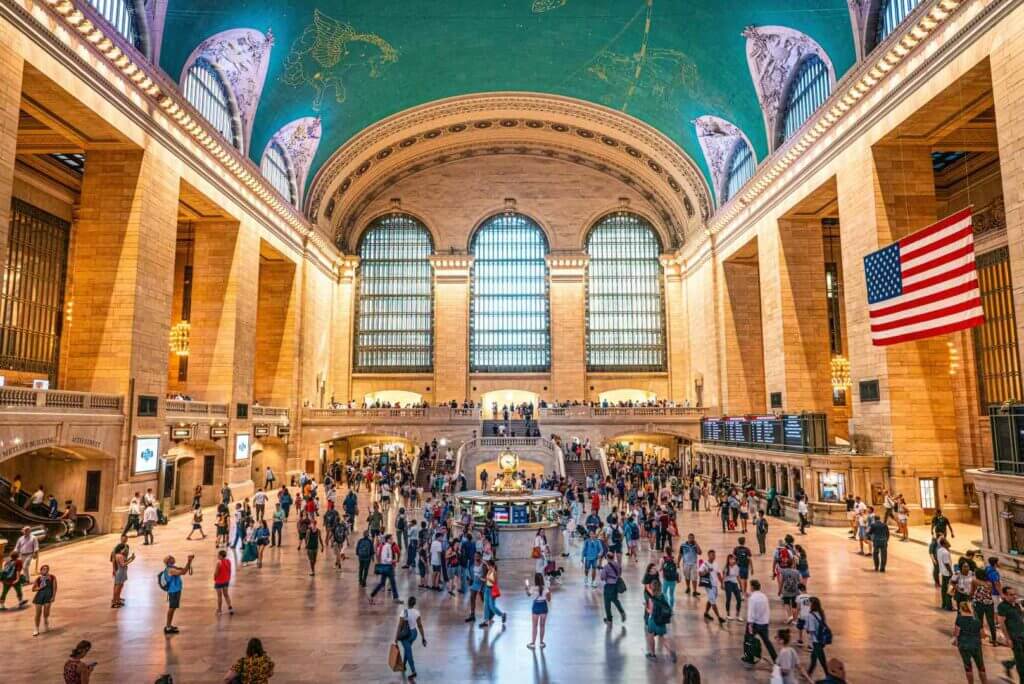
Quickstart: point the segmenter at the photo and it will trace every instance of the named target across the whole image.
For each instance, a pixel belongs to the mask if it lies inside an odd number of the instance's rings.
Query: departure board
[[[821,453],[828,453],[827,419],[825,413],[801,413],[802,414],[729,416],[725,417],[709,417],[702,419],[701,432],[702,442],[752,448]]]

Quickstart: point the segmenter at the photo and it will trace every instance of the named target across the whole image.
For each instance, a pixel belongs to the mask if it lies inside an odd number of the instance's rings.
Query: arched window
[[[544,372],[550,370],[550,339],[547,258],[548,247],[546,237],[538,225],[527,217],[512,213],[505,213],[490,218],[478,230],[472,239],[471,250],[474,259],[471,282],[472,290],[470,320],[470,372]]]
[[[226,86],[217,70],[204,58],[198,58],[188,71],[184,86],[184,95],[194,108],[223,136],[234,146],[239,148],[239,142],[235,137],[231,103]]]
[[[726,178],[722,202],[726,202],[733,197],[754,174],[756,167],[756,163],[750,145],[742,138],[737,140],[730,157],[730,161]]]
[[[781,145],[795,134],[799,129],[829,97],[831,88],[828,69],[824,62],[817,55],[811,54],[804,58],[789,88],[782,111],[783,115],[776,146]]]
[[[126,39],[135,47],[141,50],[143,49],[141,32],[134,0],[87,0],[90,5],[96,9],[101,16],[105,19]]]
[[[277,142],[272,142],[267,148],[261,161],[261,172],[271,185],[291,203],[296,205],[296,193],[292,178],[291,167],[283,150]]]
[[[586,242],[587,252],[590,258],[587,285],[587,365],[589,371],[664,371],[666,364],[662,287],[661,246],[657,234],[648,222],[632,213],[618,212],[604,218],[591,229]]]
[[[432,269],[428,258],[433,250],[431,235],[422,224],[408,215],[394,214],[376,220],[364,233],[359,243],[359,291],[354,354],[354,372],[428,372],[432,371],[433,331],[433,304]]]
[[[883,42],[912,12],[920,4],[921,0],[882,0],[879,4],[876,19],[876,27],[873,48]]]

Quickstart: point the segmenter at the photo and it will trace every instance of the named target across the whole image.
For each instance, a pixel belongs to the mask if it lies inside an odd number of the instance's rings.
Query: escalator
[[[11,500],[11,483],[0,476],[0,535],[6,538],[13,543],[22,533],[22,528],[26,526],[31,527],[35,536],[43,543],[55,542],[68,537],[68,528],[64,521],[49,517],[44,507],[37,507],[35,511],[25,507],[31,498],[26,492],[19,492],[16,502]],[[78,514],[75,529],[71,531],[72,535],[86,535],[95,528],[95,518],[88,514]]]

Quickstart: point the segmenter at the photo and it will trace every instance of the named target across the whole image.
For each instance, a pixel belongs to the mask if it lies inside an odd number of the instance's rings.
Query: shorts
[[[597,569],[597,560],[595,559],[593,560],[587,559],[585,560],[584,571],[586,573]]]
[[[696,564],[684,564],[682,570],[682,576],[684,580],[689,581],[697,581]]]
[[[749,578],[749,567],[745,567],[741,566],[739,570],[739,578],[745,580]]]
[[[984,666],[982,658],[982,653],[980,648],[973,649],[958,649],[960,655],[966,672],[970,672],[972,669],[972,661],[977,664],[979,670],[983,670]]]
[[[796,607],[796,596],[783,596],[782,599],[783,604],[790,607]]]
[[[167,594],[168,598],[168,607],[172,609],[176,609],[180,607],[181,592],[176,592],[170,593]]]
[[[808,579],[810,576],[809,570],[801,570],[802,571],[799,571],[800,576],[804,579]]]
[[[226,535],[228,534],[227,527],[223,526],[217,526],[217,535],[220,536]],[[195,525],[194,528],[192,529],[195,529]]]
[[[803,630],[805,626],[806,622],[804,618],[799,618],[796,623],[796,628],[798,632]]]
[[[214,588],[219,590],[220,589],[227,589],[231,583],[227,582],[223,582],[225,583],[215,583]]]
[[[547,602],[534,601],[532,605],[532,611],[531,611],[533,615],[543,615],[548,613],[548,607]]]
[[[717,600],[719,589],[716,587],[711,587],[709,588],[705,588],[708,603],[714,604]]]
[[[647,632],[655,636],[664,636],[667,632],[667,626],[663,625],[659,625],[654,621],[653,617],[649,617],[646,622]]]
[[[744,520],[748,520],[749,518],[749,513],[744,512],[740,512],[740,519]]]
[[[627,541],[627,547],[630,549],[635,549],[637,546],[637,540],[631,539]]]
[[[309,560],[314,561],[318,558],[318,549],[307,549],[306,552]]]
[[[440,573],[442,569],[442,565],[432,565],[432,571],[436,573]]]

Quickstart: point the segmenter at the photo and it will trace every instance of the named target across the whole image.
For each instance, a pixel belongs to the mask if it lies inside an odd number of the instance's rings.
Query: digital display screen
[[[248,460],[250,455],[250,435],[247,433],[236,433],[235,456],[236,461]]]
[[[134,468],[134,474],[150,473],[156,472],[158,468],[159,455],[160,449],[160,437],[141,437],[136,437],[135,447]]]
[[[794,415],[783,416],[782,424],[783,428],[784,442],[786,446],[801,447],[804,443],[804,426],[800,416]]]
[[[494,522],[508,524],[510,519],[509,514],[509,507],[506,505],[494,505],[492,509]]]
[[[513,505],[511,509],[511,524],[516,525],[523,525],[528,524],[529,520],[528,509],[526,505]]]
[[[708,418],[702,419],[701,436],[703,442],[767,449],[821,453],[826,453],[828,449],[827,419],[825,414],[817,413],[798,414]]]

